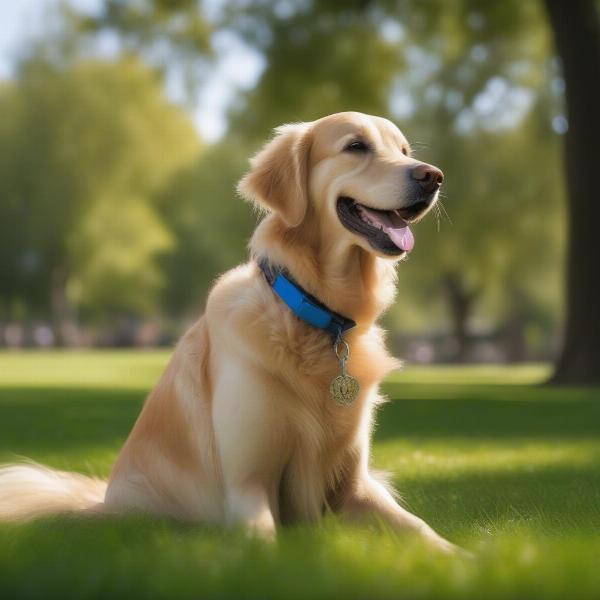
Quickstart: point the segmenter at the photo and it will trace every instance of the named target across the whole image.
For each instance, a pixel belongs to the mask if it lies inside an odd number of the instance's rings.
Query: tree
[[[401,51],[402,43],[391,34],[387,37],[380,32],[386,23],[385,14],[376,8],[375,3],[352,0],[341,6],[337,3],[319,2],[296,4],[291,14],[279,14],[272,3],[258,3],[253,7],[242,9],[231,8],[228,25],[265,56],[266,67],[256,87],[248,91],[231,113],[231,129],[254,139],[263,139],[270,134],[273,128],[285,122],[308,121],[342,110],[357,110],[373,114],[389,115],[389,103],[395,81],[404,64]],[[268,35],[260,34],[267,29]]]
[[[174,247],[160,262],[166,279],[162,301],[166,313],[175,317],[192,312],[197,312],[211,284],[220,273],[242,262],[247,254],[246,246],[256,222],[249,206],[243,206],[241,198],[237,196],[235,188],[237,182],[248,167],[248,157],[253,150],[239,140],[230,138],[208,148],[195,163],[178,176],[159,198],[159,210],[162,218],[173,233]]]
[[[600,20],[595,0],[574,0],[568,3],[560,0],[544,0],[566,83],[565,95],[569,126],[566,135],[564,153],[569,216],[566,295],[567,309],[563,347],[552,382],[557,383],[600,383],[600,319],[597,314],[600,303],[600,280],[598,266],[600,254],[600,237],[597,232],[600,221],[600,205],[594,188],[598,165],[598,141],[600,137]]]
[[[145,0],[141,2],[132,2],[125,0],[103,0],[95,13],[79,12],[69,5],[63,6],[61,13],[63,24],[73,32],[93,37],[100,32],[118,32],[116,39],[122,52],[127,53],[135,52],[140,54],[146,61],[165,73],[168,71],[171,77],[175,74],[178,80],[184,84],[190,98],[198,91],[198,87],[210,64],[213,56],[211,41],[213,30],[204,13],[204,3],[200,0]]]
[[[177,61],[192,65],[202,57],[210,54],[211,48],[210,42],[211,28],[204,16],[201,0],[146,0],[142,2],[129,2],[122,0],[104,0],[95,14],[79,13],[69,6],[63,7],[63,14],[67,22],[75,23],[76,29],[84,33],[96,33],[102,30],[117,31],[124,50],[138,50],[143,49],[148,56],[165,64]]]
[[[199,145],[195,131],[187,118],[164,98],[160,77],[136,60],[124,59],[116,63],[84,62],[62,68],[42,60],[32,60],[24,64],[5,101],[13,110],[9,118],[11,139],[9,144],[1,144],[0,171],[7,172],[7,178],[0,181],[0,195],[8,200],[10,214],[5,226],[19,232],[19,238],[13,241],[13,270],[17,276],[3,278],[0,294],[10,300],[19,297],[31,313],[51,311],[58,341],[68,342],[76,304],[89,314],[100,314],[104,309],[140,311],[151,306],[160,285],[160,277],[154,263],[170,244],[170,235],[156,215],[152,199],[177,171],[196,158]]]

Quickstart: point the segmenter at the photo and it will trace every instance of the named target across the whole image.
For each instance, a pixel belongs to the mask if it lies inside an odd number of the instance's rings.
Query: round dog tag
[[[346,406],[350,405],[357,397],[360,387],[358,381],[353,377],[347,374],[343,374],[335,377],[332,381],[330,387],[330,392],[333,398],[339,405]]]

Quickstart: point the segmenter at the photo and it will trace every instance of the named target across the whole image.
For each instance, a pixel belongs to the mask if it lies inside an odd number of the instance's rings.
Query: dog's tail
[[[43,516],[69,513],[101,507],[105,496],[107,481],[78,474],[56,470],[31,462],[25,463],[0,465],[0,521],[21,521]]]

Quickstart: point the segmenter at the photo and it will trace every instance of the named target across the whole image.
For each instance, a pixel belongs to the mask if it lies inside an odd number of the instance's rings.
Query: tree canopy
[[[14,83],[5,85],[0,100],[0,118],[5,135],[0,150],[0,163],[5,174],[0,183],[4,218],[0,219],[7,231],[10,254],[2,253],[2,296],[9,311],[19,304],[29,312],[53,310],[56,318],[65,318],[66,314],[56,314],[72,304],[96,314],[113,309],[143,311],[155,307],[155,297],[163,278],[154,263],[172,244],[171,234],[158,217],[152,200],[176,172],[196,158],[200,146],[189,119],[165,99],[160,77],[134,58],[109,63],[86,61],[63,70],[41,60],[28,63]]]

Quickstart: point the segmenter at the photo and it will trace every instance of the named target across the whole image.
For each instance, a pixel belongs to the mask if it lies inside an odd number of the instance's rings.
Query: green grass
[[[430,522],[438,531],[475,552],[475,561],[435,556],[418,542],[375,528],[349,528],[330,516],[319,526],[283,530],[276,545],[264,545],[238,532],[138,518],[102,520],[50,519],[25,525],[0,526],[0,592],[3,597],[152,598],[431,598],[600,598],[600,389],[580,388],[552,389],[537,385],[548,374],[545,366],[521,367],[410,368],[390,378],[384,389],[392,400],[380,411],[374,447],[374,465],[389,470],[406,506]],[[53,466],[107,476],[113,461],[138,412],[147,389],[154,383],[168,357],[165,352],[0,353],[0,461],[26,456]]]

